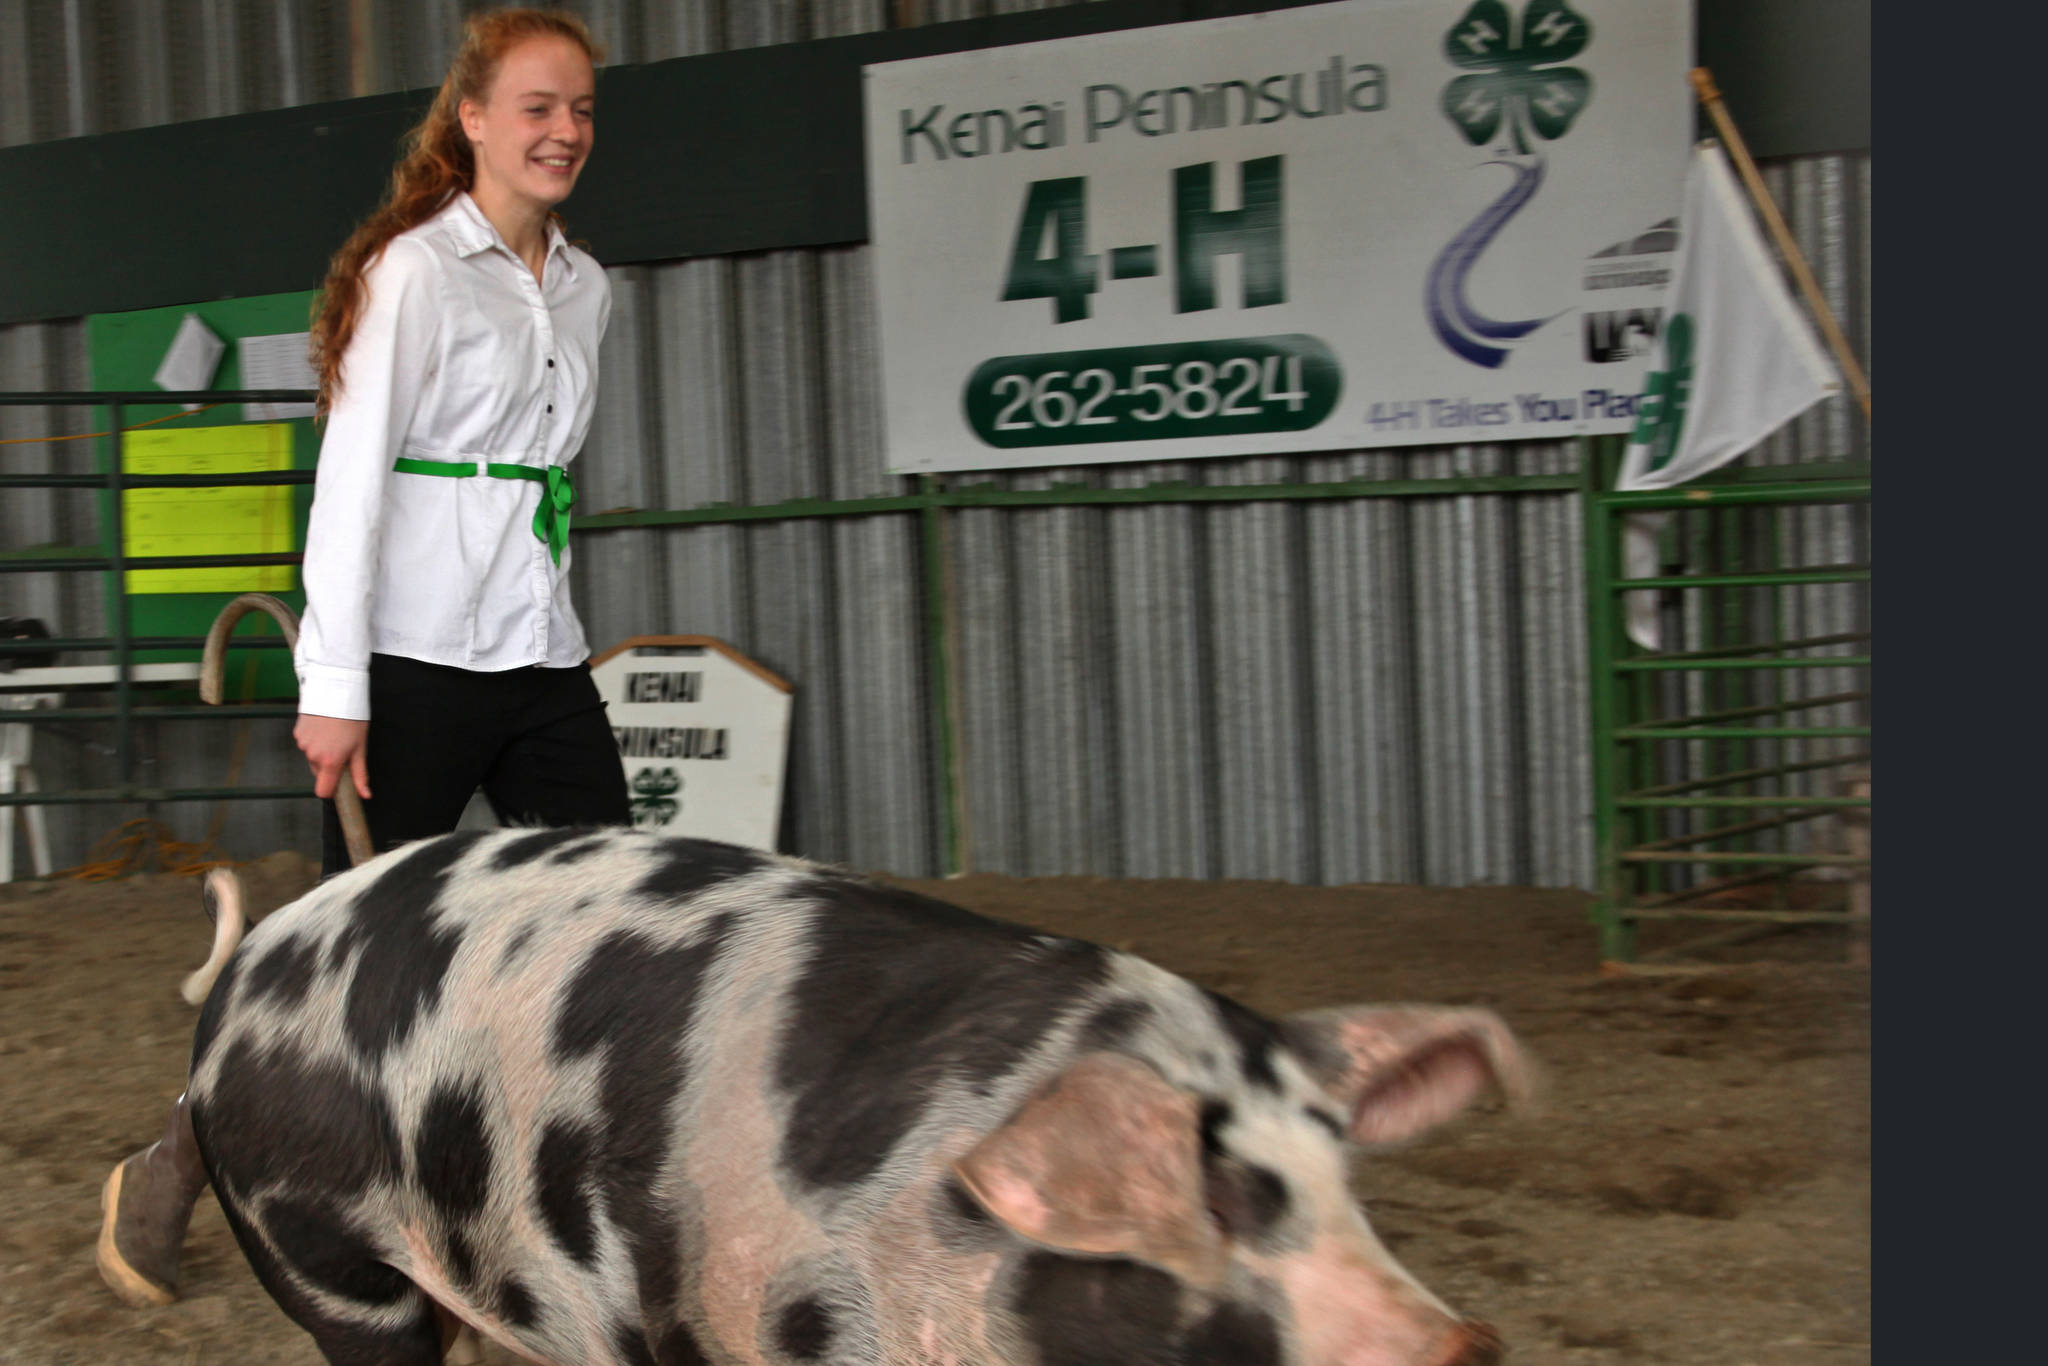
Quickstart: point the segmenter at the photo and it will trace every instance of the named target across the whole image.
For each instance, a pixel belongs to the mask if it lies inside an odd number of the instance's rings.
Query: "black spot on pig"
[[[629,1366],[663,1366],[648,1343],[646,1334],[640,1324],[630,1321],[623,1321],[613,1326],[611,1337],[617,1358]]]
[[[451,1284],[458,1290],[467,1291],[477,1283],[477,1259],[474,1247],[462,1229],[454,1228],[447,1231],[444,1241],[444,1260]]]
[[[586,837],[590,831],[573,827],[556,827],[538,830],[506,839],[493,854],[488,865],[492,872],[504,873],[537,861],[546,853]]]
[[[1204,993],[1211,1002],[1225,1031],[1237,1045],[1241,1070],[1247,1081],[1276,1092],[1280,1085],[1271,1059],[1275,1049],[1285,1046],[1278,1027],[1271,1022],[1224,996],[1205,989]]]
[[[1037,1350],[1040,1366],[1101,1366],[1105,1363],[1159,1363],[1171,1360],[1163,1351],[1174,1335],[1181,1287],[1170,1273],[1124,1259],[1078,1259],[1037,1251],[1023,1263],[1012,1303],[1025,1335]]]
[[[408,1278],[384,1262],[374,1246],[344,1219],[334,1205],[315,1199],[277,1198],[264,1201],[262,1223],[277,1254],[293,1271],[317,1287],[349,1300],[370,1305],[388,1305],[400,1301],[413,1287]]]
[[[1285,1215],[1291,1202],[1284,1180],[1271,1170],[1233,1155],[1222,1135],[1235,1115],[1229,1103],[1213,1098],[1205,1101],[1200,1110],[1199,1130],[1204,1159],[1204,1189],[1209,1211],[1234,1239],[1265,1239]]]
[[[1247,1163],[1243,1166],[1246,1198],[1254,1228],[1261,1233],[1269,1232],[1287,1212],[1290,1200],[1284,1180],[1275,1172],[1257,1164]]]
[[[668,902],[682,902],[724,882],[749,876],[768,866],[768,860],[756,851],[710,841],[691,839],[667,839],[660,841],[661,858],[635,889],[640,895]]]
[[[248,981],[250,1001],[273,1000],[281,1007],[294,1006],[303,1000],[317,973],[319,949],[311,940],[300,936],[288,936],[266,952],[250,968]]]
[[[420,1018],[438,1004],[441,983],[461,941],[460,930],[438,928],[433,910],[459,860],[486,832],[466,831],[423,842],[401,858],[362,893],[353,908],[353,931],[362,944],[344,1006],[344,1030],[361,1057],[374,1064],[390,1049],[403,1044]]]
[[[423,1107],[413,1144],[413,1178],[434,1208],[447,1218],[466,1219],[482,1209],[491,1181],[492,1153],[486,1129],[483,1100],[473,1085],[458,1086],[444,1082],[434,1088]]]
[[[324,1227],[299,1228],[308,1212],[286,1212],[287,1240],[295,1245],[306,1241],[325,1278],[354,1283],[359,1275],[372,1296],[380,1297],[390,1288],[401,1296],[395,1311],[380,1304],[374,1311],[381,1324],[372,1328],[330,1296],[310,1286],[303,1273],[293,1270],[253,1227],[247,1211],[231,1198],[221,1200],[221,1211],[238,1244],[243,1248],[258,1279],[292,1319],[312,1333],[338,1359],[373,1361],[433,1360],[440,1352],[438,1324],[425,1296],[406,1282],[391,1282],[397,1273],[387,1266],[356,1264],[327,1265],[320,1260],[340,1246]],[[355,1241],[357,1252],[366,1251],[358,1238],[344,1230],[341,1242]],[[415,1312],[405,1313],[406,1301]]]
[[[595,1161],[607,1210],[624,1235],[633,1256],[641,1305],[656,1322],[664,1318],[675,1302],[681,1268],[674,1235],[677,1217],[653,1196],[657,1176],[671,1148],[670,1106],[687,1076],[682,1046],[703,974],[724,945],[732,918],[720,915],[693,943],[667,947],[625,930],[601,940],[562,990],[552,1032],[551,1053],[562,1064],[601,1050]]]
[[[539,1306],[532,1295],[518,1278],[509,1276],[497,1286],[494,1302],[499,1318],[516,1327],[530,1328],[539,1321]]]
[[[249,957],[246,953],[237,952],[228,959],[203,1005],[195,1029],[193,1049],[188,1074],[196,1072],[218,1034],[221,1020],[233,995],[240,970]]]
[[[530,922],[516,930],[508,941],[501,955],[497,970],[499,974],[505,973],[528,945],[537,929],[536,925]]]
[[[212,1179],[249,1192],[274,1184],[297,1190],[318,1190],[344,1200],[398,1174],[402,1150],[396,1125],[385,1097],[363,1085],[351,1069],[333,1062],[311,1062],[290,1043],[261,1048],[245,1037],[230,1046],[213,1089],[193,1099],[192,1119]],[[235,1119],[216,1128],[210,1120],[216,1110]]]
[[[775,1328],[775,1343],[779,1350],[788,1356],[801,1361],[812,1361],[822,1359],[830,1349],[834,1331],[833,1315],[829,1306],[814,1296],[805,1296],[786,1306],[777,1317]]]
[[[1290,1199],[1284,1181],[1271,1170],[1230,1157],[1216,1157],[1205,1163],[1204,1188],[1208,1209],[1232,1238],[1257,1242],[1265,1241],[1288,1210]]]
[[[1081,1051],[1115,1051],[1128,1042],[1133,1033],[1147,1021],[1154,1009],[1150,1003],[1137,998],[1122,997],[1110,1001],[1099,1007],[1084,1024],[1077,1038],[1077,1048]]]
[[[613,1328],[612,1339],[620,1360],[632,1366],[710,1366],[710,1361],[687,1324],[677,1322],[663,1334],[658,1344],[650,1346],[647,1331],[638,1323],[622,1322]]]
[[[664,1334],[657,1346],[655,1356],[656,1366],[711,1366],[711,1361],[686,1323],[677,1322]]]
[[[608,832],[600,831],[582,831],[581,838],[565,842],[555,849],[547,861],[550,865],[559,866],[573,864],[600,852],[613,842]]]
[[[1293,1017],[1279,1023],[1276,1027],[1283,1044],[1318,1084],[1328,1087],[1338,1085],[1350,1070],[1350,1058],[1335,1029],[1328,1021],[1309,1021]]]
[[[1312,1106],[1305,1106],[1304,1113],[1309,1119],[1325,1128],[1333,1137],[1341,1142],[1346,1136],[1344,1124],[1338,1117]]]
[[[1004,1236],[1002,1228],[956,1177],[949,1176],[940,1183],[934,1195],[931,1210],[931,1227],[941,1245],[957,1253],[986,1250],[1000,1244]]]
[[[1007,1074],[1101,982],[1107,970],[1107,951],[1079,941],[1047,937],[899,890],[848,877],[820,875],[811,886],[818,910],[810,934],[807,966],[789,994],[794,1004],[778,1041],[777,1080],[792,1102],[781,1150],[783,1164],[816,1187],[846,1187],[871,1176],[937,1093],[954,1086],[982,1086]]]
[[[1204,1100],[1200,1110],[1199,1121],[1200,1142],[1206,1158],[1220,1155],[1224,1150],[1220,1135],[1222,1129],[1230,1123],[1235,1114],[1229,1103],[1215,1098]]]
[[[534,1165],[534,1187],[544,1224],[559,1247],[582,1266],[590,1267],[596,1258],[596,1234],[590,1202],[582,1184],[584,1173],[591,1169],[593,1142],[592,1133],[565,1120],[554,1120],[545,1127],[536,1150]]]
[[[367,934],[356,924],[348,924],[336,933],[329,947],[327,969],[330,974],[341,974],[347,967],[351,956],[366,940]]]
[[[1252,1306],[1225,1301],[1192,1328],[1186,1340],[1181,1359],[1184,1366],[1279,1366],[1282,1361],[1280,1333],[1274,1319],[1264,1311]]]
[[[940,1196],[948,1213],[955,1219],[973,1225],[993,1227],[995,1223],[993,1217],[972,1195],[957,1177],[948,1177],[942,1185]]]

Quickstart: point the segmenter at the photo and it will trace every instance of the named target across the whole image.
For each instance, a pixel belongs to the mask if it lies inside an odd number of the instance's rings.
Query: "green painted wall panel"
[[[243,337],[305,331],[314,294],[298,292],[242,299],[97,315],[86,320],[93,388],[100,390],[146,390],[153,387],[153,376],[186,312],[194,313],[228,343],[211,387],[227,391],[243,387],[238,348],[231,343]],[[130,629],[135,636],[204,635],[233,592],[145,593],[127,595]],[[288,654],[275,650],[229,652],[226,678],[229,697],[240,699],[248,667],[255,666],[255,697],[295,699],[298,689]],[[289,422],[293,432],[293,469],[312,470],[319,447],[311,418]],[[225,405],[167,425],[190,427],[237,425],[243,420],[243,405]],[[312,492],[310,484],[288,488],[293,502],[293,550],[302,549]],[[126,428],[182,411],[177,404],[127,406],[121,414]],[[236,637],[277,634],[269,619],[256,613],[239,626]],[[137,651],[136,658],[143,662],[197,659],[199,651]],[[100,495],[101,553],[112,554],[108,494]],[[120,586],[113,573],[104,576],[109,616],[119,607]],[[303,590],[297,587],[276,594],[297,611],[303,610]],[[114,442],[100,441],[99,467],[104,473],[114,456]],[[111,410],[97,409],[95,431],[108,429]],[[166,705],[185,699],[166,696]]]

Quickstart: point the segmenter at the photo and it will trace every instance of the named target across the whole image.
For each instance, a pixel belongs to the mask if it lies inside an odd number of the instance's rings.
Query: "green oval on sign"
[[[1327,345],[1310,335],[1290,335],[1153,345],[994,358],[979,365],[968,380],[962,399],[967,420],[982,441],[999,448],[1055,446],[1102,442],[1211,437],[1307,430],[1322,422],[1334,409],[1343,389],[1340,365]]]

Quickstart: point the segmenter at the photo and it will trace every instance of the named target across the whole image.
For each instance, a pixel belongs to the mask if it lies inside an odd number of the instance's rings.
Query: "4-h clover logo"
[[[1524,123],[1545,141],[1561,138],[1590,97],[1591,79],[1577,68],[1554,65],[1577,56],[1589,43],[1592,26],[1563,0],[1531,0],[1523,13],[1519,38],[1511,33],[1512,17],[1505,0],[1477,0],[1445,37],[1445,54],[1454,65],[1475,70],[1452,81],[1443,92],[1443,109],[1472,145],[1486,145],[1506,121],[1518,151],[1526,156],[1531,150]]]
[[[1649,446],[1649,459],[1644,472],[1655,472],[1667,466],[1676,454],[1684,429],[1694,375],[1695,320],[1691,314],[1679,312],[1664,326],[1664,368],[1648,374],[1637,424],[1629,439],[1632,444]]]
[[[658,770],[652,767],[644,767],[633,776],[631,806],[633,823],[636,827],[665,826],[675,817],[680,805],[671,795],[680,789],[683,781],[673,769]]]
[[[1425,286],[1425,307],[1435,334],[1449,350],[1476,365],[1498,369],[1510,356],[1509,346],[1542,326],[1549,318],[1498,320],[1480,311],[1467,297],[1467,279],[1479,258],[1505,226],[1532,200],[1544,181],[1544,158],[1532,148],[1528,132],[1547,142],[1562,137],[1590,98],[1591,80],[1582,70],[1557,64],[1577,56],[1589,44],[1592,26],[1563,0],[1528,0],[1518,30],[1506,0],[1476,0],[1444,37],[1447,60],[1469,70],[1446,85],[1441,108],[1473,146],[1487,146],[1506,125],[1517,159],[1503,154],[1489,165],[1506,166],[1514,177],[1507,190],[1449,241],[1433,262]]]

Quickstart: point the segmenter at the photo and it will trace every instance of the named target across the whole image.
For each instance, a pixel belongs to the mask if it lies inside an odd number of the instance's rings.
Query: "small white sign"
[[[721,641],[707,636],[645,636],[631,638],[592,659],[592,672],[623,762],[635,826],[773,851],[777,839],[792,701],[790,684]]]
[[[169,391],[199,391],[210,387],[226,344],[196,314],[188,312],[184,315],[169,347],[153,378],[159,388]],[[201,405],[188,402],[181,405],[189,412]]]
[[[319,381],[308,355],[309,333],[305,332],[243,337],[238,343],[242,387],[253,390],[274,389],[317,390]],[[244,407],[244,420],[255,422],[283,421],[314,416],[313,403],[249,403]]]

